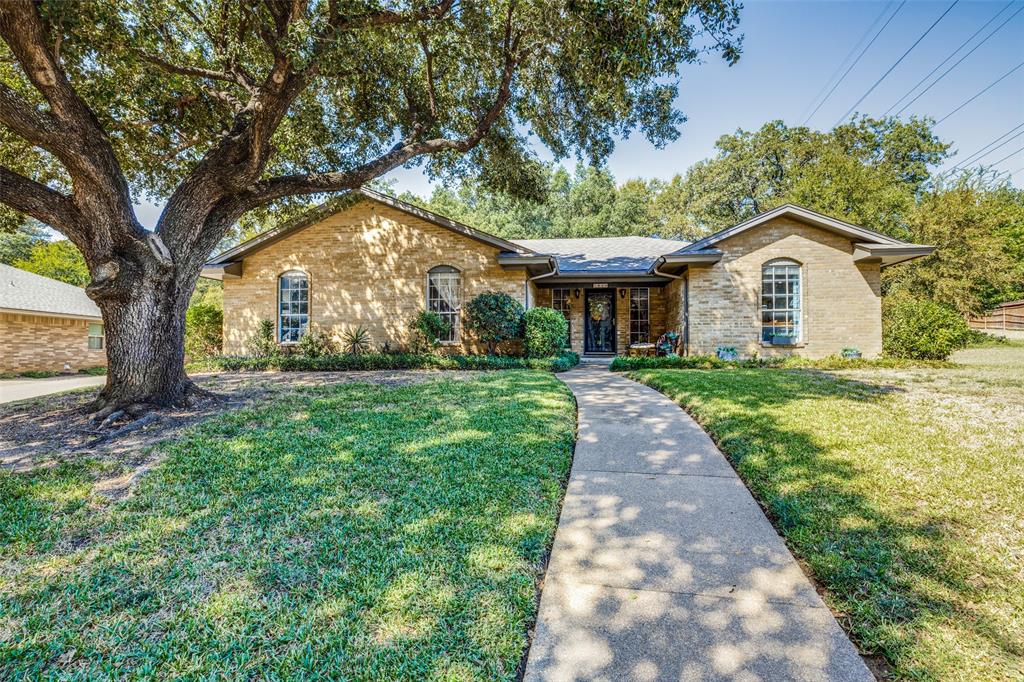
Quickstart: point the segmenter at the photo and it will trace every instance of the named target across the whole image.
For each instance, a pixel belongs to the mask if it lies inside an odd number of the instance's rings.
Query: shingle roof
[[[6,265],[0,264],[0,309],[6,309],[62,316],[101,318],[100,310],[81,288]]]
[[[517,244],[542,254],[548,254],[556,258],[560,273],[588,271],[593,272],[629,272],[646,273],[657,258],[685,247],[688,242],[647,237],[629,236],[618,237],[567,239],[543,239],[511,240]]]

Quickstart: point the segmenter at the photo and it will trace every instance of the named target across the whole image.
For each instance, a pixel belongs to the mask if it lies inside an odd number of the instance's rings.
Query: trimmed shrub
[[[542,307],[537,307],[529,310],[524,314],[524,337],[527,356],[536,358],[552,356],[557,354],[565,348],[568,342],[568,323],[563,314],[550,308]]]
[[[449,333],[449,325],[440,315],[433,311],[421,310],[410,324],[410,350],[415,354],[433,353],[440,345],[440,339]]]
[[[546,358],[524,358],[480,355],[468,356],[398,353],[385,354],[381,353],[339,354],[311,357],[295,354],[270,357],[213,357],[189,365],[189,371],[332,371],[428,369],[447,370],[485,370],[532,369],[556,372],[566,371],[579,363],[579,357],[576,353],[566,352],[558,356]]]
[[[965,319],[953,309],[930,300],[901,297],[893,301],[886,301],[883,312],[883,351],[887,356],[918,360],[945,360],[955,351],[966,347],[972,338],[971,331]]]
[[[337,345],[330,335],[320,329],[309,328],[300,338],[296,348],[299,354],[308,358],[316,358],[337,353]]]
[[[184,345],[186,355],[190,358],[200,358],[220,354],[222,341],[223,310],[215,305],[207,303],[194,303],[187,308],[185,319],[185,336]]]
[[[260,358],[267,358],[274,357],[280,354],[280,347],[276,341],[275,336],[275,326],[273,321],[269,320],[261,320],[255,334],[248,344],[250,353],[253,357]]]
[[[481,342],[487,345],[488,355],[494,355],[500,342],[522,338],[523,306],[508,294],[489,291],[474,297],[466,306],[466,327]]]

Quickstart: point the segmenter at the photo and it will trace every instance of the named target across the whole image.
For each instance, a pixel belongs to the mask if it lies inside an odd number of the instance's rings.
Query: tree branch
[[[41,147],[50,151],[54,141],[60,138],[61,124],[49,113],[38,109],[25,100],[14,90],[4,83],[0,82],[0,122],[7,126],[15,133],[34,145]]]
[[[153,64],[169,73],[225,82],[239,85],[252,94],[256,91],[257,85],[241,70],[234,69],[227,71],[221,71],[188,65],[176,64],[159,57],[134,48],[133,52],[145,61]]]
[[[454,0],[443,0],[432,5],[410,13],[404,13],[385,10],[368,14],[348,17],[339,17],[329,22],[335,34],[336,33],[362,28],[399,25],[443,18],[450,10],[454,4]]]
[[[86,221],[70,197],[23,176],[4,166],[0,166],[0,202],[59,230],[74,241],[80,244],[87,237],[83,228]]]

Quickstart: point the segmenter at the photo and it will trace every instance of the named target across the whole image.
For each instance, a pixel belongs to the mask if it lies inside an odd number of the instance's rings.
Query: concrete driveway
[[[525,672],[526,681],[612,680],[798,680],[866,682],[875,679],[728,461],[698,424],[664,395],[603,368],[581,368],[561,376],[574,392],[579,408],[579,433],[573,466],[543,588],[538,619]]]
[[[106,380],[105,376],[60,376],[44,379],[20,379],[0,380],[0,404],[12,402],[66,391],[86,387],[104,385]]]

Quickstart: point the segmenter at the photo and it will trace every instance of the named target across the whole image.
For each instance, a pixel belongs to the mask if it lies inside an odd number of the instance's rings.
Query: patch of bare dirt
[[[186,427],[223,412],[244,408],[265,400],[278,393],[334,384],[364,382],[393,386],[415,383],[436,378],[466,378],[471,372],[407,371],[360,371],[329,373],[301,372],[249,374],[243,373],[201,374],[190,377],[202,388],[215,394],[191,407],[167,409],[152,413],[144,423],[135,423],[130,430],[116,427],[101,429],[91,421],[85,408],[94,397],[94,391],[82,391],[40,398],[0,406],[0,468],[16,472],[25,472],[83,458],[95,458],[115,466],[107,467],[111,475],[96,482],[95,491],[114,498],[124,497],[136,480],[158,462],[160,455],[149,447],[173,437]]]

